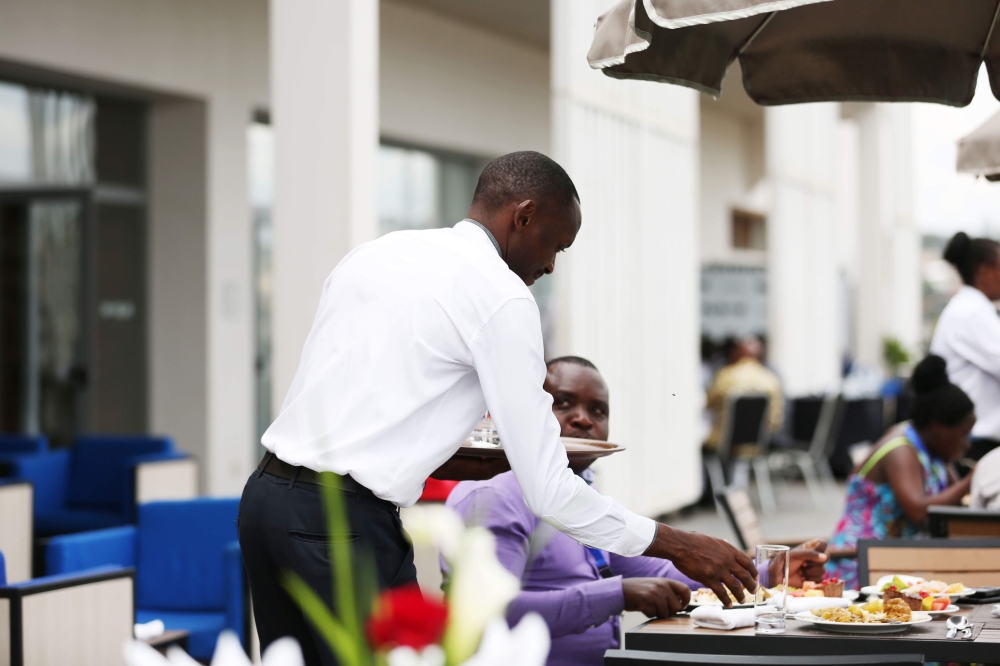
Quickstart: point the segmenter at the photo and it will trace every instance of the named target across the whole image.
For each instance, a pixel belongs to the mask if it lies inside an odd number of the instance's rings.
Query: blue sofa
[[[139,436],[135,437],[90,435],[77,437],[73,448],[14,455],[0,454],[6,476],[32,481],[35,491],[34,520],[36,535],[42,537],[103,528],[132,523],[135,519],[135,470],[139,464],[187,458],[187,454],[175,450],[171,438]]]
[[[246,645],[249,610],[245,575],[236,529],[239,499],[200,498],[193,500],[149,503],[140,505],[137,525],[60,536],[50,539],[45,552],[46,571],[50,574],[70,573],[104,565],[134,566],[136,571],[136,621],[142,623],[160,618],[168,629],[184,629],[190,631],[189,654],[198,659],[211,659],[219,632],[231,628]]]
[[[40,454],[48,452],[48,439],[43,435],[30,435],[22,434],[2,433],[0,436],[0,458],[6,459],[11,456],[31,454]]]

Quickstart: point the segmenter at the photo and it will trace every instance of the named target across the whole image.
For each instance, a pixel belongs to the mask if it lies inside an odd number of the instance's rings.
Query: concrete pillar
[[[379,137],[378,110],[378,3],[372,0],[271,0],[271,106],[275,137],[274,277],[273,292],[273,406],[277,414],[293,377],[326,277],[350,248],[375,237],[377,228],[376,189],[376,162]]]
[[[696,92],[673,86],[611,79],[588,67],[586,60],[594,20],[607,6],[606,0],[552,0],[552,110],[553,156],[567,169],[580,192],[584,225],[573,247],[558,259],[555,275],[555,354],[577,354],[593,360],[607,380],[611,396],[611,440],[629,447],[628,451],[598,463],[600,489],[634,510],[653,516],[695,501],[701,488],[699,425],[701,398],[698,359],[699,340],[698,153],[698,100]]]
[[[863,105],[854,114],[859,130],[860,227],[858,236],[859,278],[857,289],[857,361],[867,364],[880,364],[882,357],[882,341],[885,336],[896,336],[910,351],[916,353],[920,342],[921,294],[919,267],[920,237],[914,218],[911,110],[905,105]]]
[[[832,104],[768,107],[765,117],[767,175],[772,188],[772,206],[768,224],[768,277],[769,361],[781,375],[786,393],[793,396],[826,391],[837,387],[842,346],[841,306],[839,289],[840,269],[835,245],[837,192],[837,146],[839,107]]]

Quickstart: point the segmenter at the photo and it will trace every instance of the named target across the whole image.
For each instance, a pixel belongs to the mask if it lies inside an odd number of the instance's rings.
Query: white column
[[[771,214],[768,220],[768,262],[769,360],[781,375],[786,393],[793,396],[827,391],[837,386],[843,344],[840,297],[838,289],[840,266],[836,256],[837,146],[839,107],[833,104],[769,107],[765,114],[766,132],[767,171],[773,194]]]
[[[859,269],[857,328],[858,362],[877,365],[882,360],[882,341],[885,336],[896,336],[910,351],[916,353],[920,342],[921,294],[919,267],[920,238],[913,212],[913,185],[911,111],[906,105],[865,105],[855,115],[859,128],[860,156],[860,202],[861,216],[858,240]]]
[[[598,463],[601,490],[632,509],[652,516],[692,502],[700,493],[699,412],[702,400],[699,377],[699,253],[697,229],[698,174],[698,97],[692,90],[660,84],[613,80],[589,68],[585,57],[593,31],[593,20],[606,8],[607,0],[552,0],[553,157],[567,169],[580,192],[584,225],[574,245],[556,265],[556,353],[581,355],[595,362],[608,382],[611,396],[611,440],[628,446],[628,451]]]
[[[340,259],[355,245],[374,238],[376,231],[376,164],[378,144],[378,2],[371,0],[271,0],[271,93],[276,155],[273,271],[273,406],[277,413],[292,378],[313,319],[323,283]]]

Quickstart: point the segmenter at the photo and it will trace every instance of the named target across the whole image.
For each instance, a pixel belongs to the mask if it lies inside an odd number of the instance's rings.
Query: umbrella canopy
[[[994,95],[1000,98],[1000,30],[995,30],[1000,12],[1000,0],[622,0],[599,18],[588,61],[610,77],[653,80],[684,85],[717,96],[728,65],[737,57],[742,65],[744,88],[756,103],[766,105],[829,101],[922,101],[965,107],[972,99],[980,65],[986,63]]]
[[[958,141],[957,169],[960,172],[984,176],[990,180],[1000,180],[1000,113],[993,116],[973,132]]]

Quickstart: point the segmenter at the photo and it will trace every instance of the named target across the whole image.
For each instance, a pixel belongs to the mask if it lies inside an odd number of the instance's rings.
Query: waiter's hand
[[[724,541],[696,533],[679,531],[662,524],[657,524],[657,534],[644,555],[670,560],[682,573],[712,589],[726,608],[731,607],[732,602],[726,588],[739,600],[745,599],[744,589],[751,593],[755,591],[758,572],[750,557]]]
[[[432,473],[431,477],[439,480],[470,481],[488,480],[511,469],[506,457],[496,458],[473,458],[454,456]]]
[[[690,601],[691,591],[686,585],[677,581],[661,578],[626,578],[621,581],[625,611],[639,611],[650,617],[668,617],[685,609]]]

